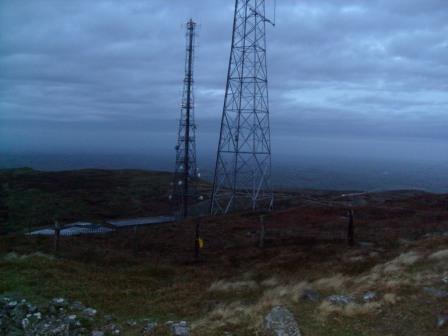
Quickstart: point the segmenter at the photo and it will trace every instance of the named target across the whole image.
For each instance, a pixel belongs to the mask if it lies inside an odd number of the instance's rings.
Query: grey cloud
[[[0,3],[0,122],[57,123],[69,127],[67,123],[79,123],[80,131],[88,125],[94,128],[123,124],[171,133],[178,115],[182,86],[185,41],[183,23],[191,16],[200,23],[196,65],[196,82],[197,118],[205,131],[216,131],[221,113],[231,34],[233,1],[135,0],[125,1],[69,1],[43,0],[30,2],[6,0]],[[444,0],[373,0],[301,1],[278,1],[277,26],[268,30],[271,118],[274,131],[294,133],[298,131],[319,134],[336,133],[433,137],[447,137],[439,125],[448,123],[448,62],[448,3]]]

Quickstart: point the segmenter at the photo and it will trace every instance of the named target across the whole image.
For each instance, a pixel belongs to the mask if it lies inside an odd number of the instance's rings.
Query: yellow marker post
[[[195,242],[194,240],[195,246],[195,260],[198,261],[199,259],[200,250],[204,247],[204,243],[203,239],[200,238],[200,231],[199,231],[201,219],[199,216],[196,221],[195,236]]]

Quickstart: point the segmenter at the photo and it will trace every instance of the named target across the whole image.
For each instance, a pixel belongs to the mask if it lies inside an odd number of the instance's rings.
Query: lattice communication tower
[[[176,159],[172,193],[170,197],[175,206],[180,217],[184,218],[188,216],[191,203],[198,197],[197,187],[198,177],[196,155],[196,126],[194,118],[194,100],[193,85],[194,53],[196,34],[196,24],[191,18],[186,25],[186,44],[185,73],[182,102],[181,107],[181,114],[179,122],[176,150]]]
[[[231,211],[243,209],[251,209],[255,211],[267,211],[272,208],[274,199],[271,184],[271,150],[269,114],[268,80],[266,58],[266,23],[276,25],[265,16],[266,12],[265,0],[236,0],[235,5],[232,40],[224,102],[211,201],[211,214],[225,214]]]

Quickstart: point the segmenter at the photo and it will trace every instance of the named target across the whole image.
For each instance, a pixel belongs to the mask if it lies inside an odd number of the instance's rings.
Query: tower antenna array
[[[274,25],[274,22],[266,17],[265,0],[235,0],[235,7],[232,40],[218,149],[214,177],[211,205],[211,214],[224,214],[236,209],[269,210],[273,205],[273,194],[271,186],[271,151],[269,117],[269,105],[266,54],[266,23]]]
[[[176,150],[176,157],[174,178],[173,185],[173,191],[171,198],[175,205],[180,216],[185,219],[189,214],[189,208],[192,198],[196,196],[197,192],[197,174],[196,151],[196,144],[195,135],[196,127],[194,119],[194,101],[193,86],[194,50],[196,34],[196,24],[191,18],[186,25],[186,44],[185,73],[182,102],[181,107],[181,116],[179,122]]]

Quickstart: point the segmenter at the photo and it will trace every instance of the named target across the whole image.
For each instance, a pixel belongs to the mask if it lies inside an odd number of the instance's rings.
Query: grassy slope
[[[222,335],[222,331],[232,331],[237,335],[253,335],[263,316],[273,304],[285,304],[296,315],[304,335],[329,336],[356,335],[443,335],[447,331],[434,328],[436,313],[448,312],[447,300],[435,299],[421,292],[424,286],[443,287],[441,277],[448,274],[448,259],[434,260],[427,257],[433,252],[448,249],[448,238],[431,238],[408,244],[382,244],[371,247],[350,249],[339,243],[313,242],[297,238],[308,228],[319,231],[345,228],[345,221],[340,219],[345,209],[311,206],[308,201],[294,200],[295,208],[274,213],[269,219],[267,246],[263,251],[255,247],[258,237],[257,220],[250,216],[232,216],[221,219],[204,219],[201,235],[206,241],[201,264],[191,263],[194,222],[139,229],[140,254],[135,258],[132,253],[132,232],[122,232],[110,236],[88,237],[62,240],[59,258],[52,258],[52,240],[47,238],[0,237],[0,293],[18,293],[39,303],[59,295],[100,309],[101,313],[115,315],[122,324],[126,335],[139,334],[140,327],[129,327],[124,322],[130,318],[153,318],[163,321],[174,319],[187,319],[195,325],[194,335]],[[163,186],[170,184],[168,175],[155,176],[151,173],[131,171],[121,172],[88,171],[51,173],[28,171],[7,178],[14,188],[34,188],[89,203],[91,218],[112,217],[111,212],[116,211],[116,217],[125,217],[163,209],[143,208],[145,204],[155,204],[151,195],[163,193]],[[376,228],[376,232],[391,233],[393,227],[421,230],[421,223],[435,225],[428,228],[446,228],[447,211],[439,209],[444,199],[427,195],[411,195],[396,200],[380,201],[375,208],[364,204],[355,211],[359,225]],[[328,307],[298,299],[305,282],[325,295],[345,293],[357,296],[369,288],[379,293],[380,307],[355,306],[351,311],[337,310],[328,315]],[[148,201],[139,208],[129,201],[142,186],[149,190],[141,190]],[[418,258],[407,265],[397,262],[395,258],[410,251],[418,254]],[[120,195],[116,205],[111,206],[107,201],[116,191]],[[370,233],[371,229],[363,231],[359,227],[358,234]],[[390,294],[391,298],[384,300],[383,294]],[[410,210],[400,210],[407,206]]]
[[[125,321],[130,318],[154,318],[161,321],[183,319],[195,322],[195,335],[221,335],[223,331],[232,331],[239,335],[253,335],[263,315],[275,304],[284,304],[294,312],[305,335],[328,336],[359,335],[443,335],[447,331],[435,329],[435,314],[448,312],[448,301],[427,296],[421,289],[425,286],[448,289],[440,280],[448,274],[448,252],[441,260],[428,257],[435,252],[448,249],[448,238],[431,238],[401,246],[350,249],[337,244],[285,246],[269,247],[262,251],[255,248],[240,248],[238,255],[228,251],[224,253],[205,253],[203,262],[199,264],[156,258],[144,253],[134,259],[129,248],[103,250],[106,237],[66,243],[60,258],[32,254],[35,249],[50,253],[52,240],[38,239],[12,238],[0,242],[0,293],[19,293],[37,302],[58,296],[80,301],[99,309],[101,313],[114,315],[121,321],[126,333],[130,335],[140,329],[126,326]],[[322,304],[304,301],[299,298],[304,281],[325,296],[344,293],[359,296],[367,290],[378,291],[380,307],[369,308],[362,305],[353,307],[353,311],[337,310],[330,312]],[[108,242],[117,246],[121,240],[112,239]],[[392,295],[392,302],[383,298],[384,294]],[[417,259],[409,258],[409,252],[419,255]],[[19,258],[11,254],[12,250],[17,251]],[[191,255],[192,250],[183,251]]]

